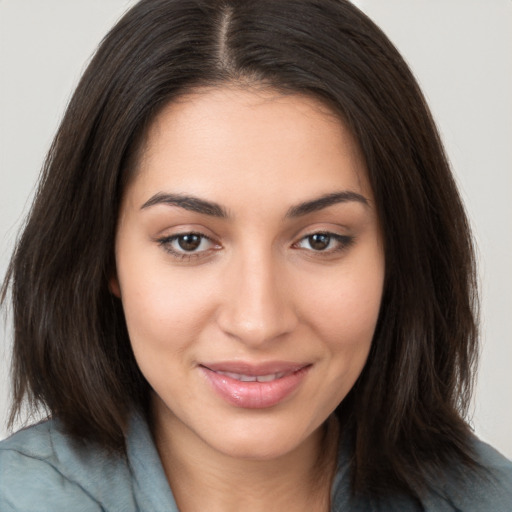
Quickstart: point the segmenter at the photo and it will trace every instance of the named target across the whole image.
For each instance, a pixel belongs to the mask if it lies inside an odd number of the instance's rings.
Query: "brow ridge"
[[[328,193],[312,200],[303,202],[290,208],[286,214],[286,218],[294,218],[309,214],[323,209],[336,204],[350,202],[357,202],[368,206],[368,200],[361,194],[351,191],[342,191],[340,192]]]
[[[163,204],[180,207],[189,211],[220,218],[227,218],[228,214],[224,207],[216,203],[188,195],[159,192],[146,201],[141,207],[142,210],[158,204]],[[368,200],[360,194],[352,191],[342,191],[340,192],[329,193],[311,200],[302,202],[297,205],[290,207],[286,213],[285,218],[294,218],[306,215],[323,209],[336,204],[350,202],[357,202],[368,206]]]
[[[216,203],[202,199],[190,195],[174,194],[160,192],[154,195],[141,206],[141,209],[145,209],[158,204],[163,204],[173,206],[177,206],[187,210],[210,216],[222,218],[227,218],[228,214],[224,208]]]

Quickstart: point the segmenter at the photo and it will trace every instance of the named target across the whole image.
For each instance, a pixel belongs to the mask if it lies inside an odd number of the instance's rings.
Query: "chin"
[[[262,461],[274,460],[304,449],[307,450],[309,446],[315,446],[321,435],[321,427],[311,431],[298,429],[294,432],[289,426],[284,426],[261,423],[255,421],[250,427],[241,425],[237,427],[233,425],[230,429],[217,432],[210,431],[202,438],[211,448],[232,458],[247,460]]]
[[[242,440],[226,443],[218,446],[218,450],[223,452],[226,455],[232,458],[247,460],[264,461],[278,459],[293,451],[297,447],[294,443],[284,444],[281,439],[269,442],[260,440]]]

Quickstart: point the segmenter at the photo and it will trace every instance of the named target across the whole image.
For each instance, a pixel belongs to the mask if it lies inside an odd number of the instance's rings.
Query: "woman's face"
[[[135,177],[127,187],[121,207],[116,243],[117,276],[111,282],[112,291],[121,298],[133,350],[139,366],[153,390],[153,408],[157,422],[166,432],[231,456],[258,459],[277,457],[305,445],[351,389],[367,359],[379,311],[384,278],[384,256],[377,215],[365,168],[356,143],[344,125],[321,104],[307,97],[224,87],[201,91],[167,105],[151,126]]]

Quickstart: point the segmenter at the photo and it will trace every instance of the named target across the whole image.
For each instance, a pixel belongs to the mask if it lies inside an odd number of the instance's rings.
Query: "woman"
[[[512,499],[512,467],[508,461],[473,437],[464,418],[477,346],[474,312],[474,260],[467,221],[430,114],[408,68],[380,30],[347,1],[189,1],[143,0],[124,16],[104,40],[76,90],[50,152],[36,199],[5,282],[11,285],[14,317],[14,417],[25,399],[48,410],[52,419],[16,434],[0,445],[0,508],[8,510],[364,510],[509,510]]]

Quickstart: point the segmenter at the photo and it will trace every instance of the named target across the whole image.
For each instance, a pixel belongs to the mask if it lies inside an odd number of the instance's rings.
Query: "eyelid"
[[[313,230],[302,235],[297,241],[292,244],[292,247],[298,250],[303,250],[316,256],[325,257],[345,251],[355,242],[355,237],[352,235],[343,235],[327,229],[319,229]],[[315,235],[324,235],[333,239],[338,243],[337,247],[329,249],[318,250],[299,247],[299,243]]]
[[[222,248],[221,244],[213,237],[204,233],[200,230],[188,228],[170,234],[160,236],[154,239],[164,251],[169,254],[175,259],[181,261],[188,261],[202,258],[206,258],[214,252]],[[295,238],[296,241],[292,243],[291,248],[297,250],[303,251],[314,257],[322,257],[326,258],[340,253],[348,249],[355,241],[354,235],[347,235],[337,232],[332,228],[319,227],[317,228],[311,228]],[[198,251],[194,250],[190,251],[175,249],[172,244],[180,238],[189,235],[194,235],[201,238],[202,241],[208,241],[210,245],[206,248]],[[329,245],[335,240],[335,247],[321,249],[309,248],[300,246],[303,242],[314,235],[325,235],[331,239]]]
[[[190,260],[205,257],[213,250],[219,250],[221,247],[219,243],[215,241],[215,239],[199,231],[189,230],[185,230],[180,232],[162,236],[157,238],[156,241],[160,247],[173,257],[179,260]],[[188,235],[194,235],[199,237],[203,240],[207,240],[211,243],[211,247],[200,251],[182,251],[176,250],[172,247],[172,243],[182,237],[187,236]]]

